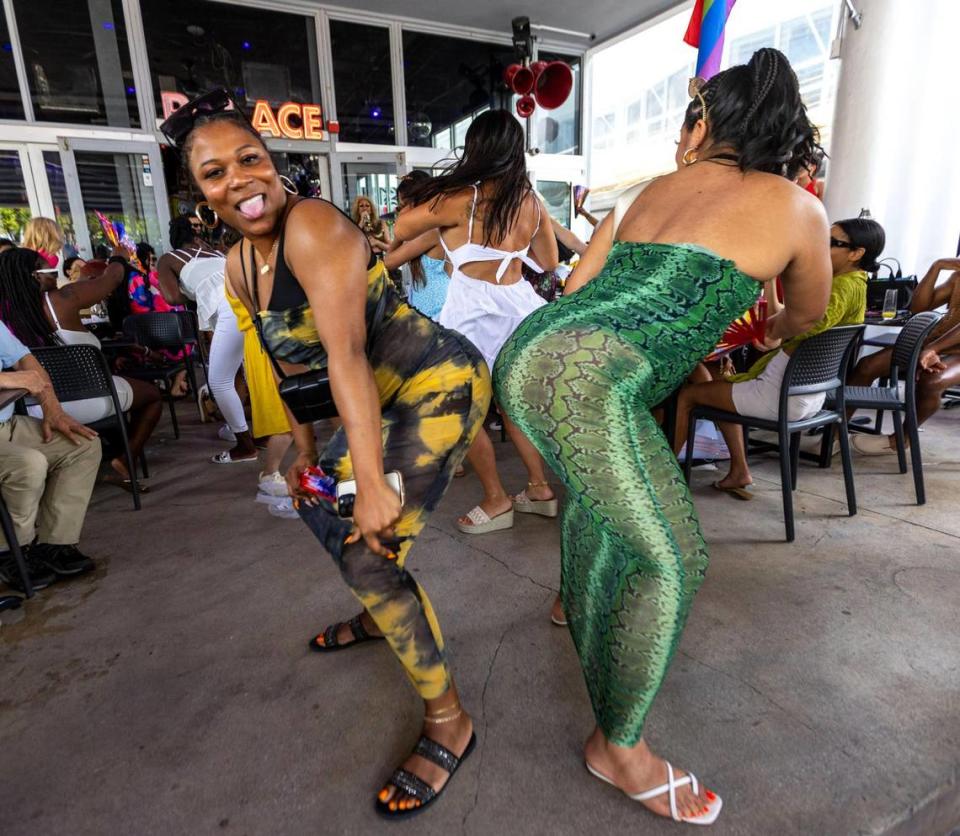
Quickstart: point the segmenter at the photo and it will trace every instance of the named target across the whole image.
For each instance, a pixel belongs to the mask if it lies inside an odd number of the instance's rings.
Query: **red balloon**
[[[529,95],[523,95],[517,100],[516,107],[516,111],[521,118],[526,118],[532,115],[536,108],[536,103],[533,97]]]
[[[573,87],[573,73],[569,65],[561,61],[555,61],[549,63],[536,79],[536,88],[534,94],[537,104],[546,109],[554,109],[563,104],[569,96]]]

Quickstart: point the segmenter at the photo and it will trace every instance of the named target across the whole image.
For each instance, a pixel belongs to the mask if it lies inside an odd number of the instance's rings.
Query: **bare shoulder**
[[[369,245],[363,233],[355,223],[332,204],[322,200],[303,200],[291,209],[287,218],[284,231],[285,243],[285,257],[300,266],[312,264],[320,257],[329,263],[360,259],[365,264],[369,256]]]

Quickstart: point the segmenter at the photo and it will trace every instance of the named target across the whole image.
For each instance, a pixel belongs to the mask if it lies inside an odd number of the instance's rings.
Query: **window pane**
[[[64,175],[59,151],[44,151],[43,156],[46,175],[54,207],[55,218],[65,235],[65,242],[64,251],[67,257],[76,255],[78,251],[73,220],[70,210]]]
[[[0,118],[7,119],[24,119],[24,112],[16,72],[5,14],[0,10],[0,56]]]
[[[562,61],[570,66],[573,72],[573,88],[567,100],[559,107],[552,110],[546,110],[538,106],[534,116],[536,129],[537,144],[541,152],[548,153],[575,154],[580,152],[580,136],[581,64],[580,59],[576,57],[545,52],[540,51],[539,60],[550,61]]]
[[[28,197],[26,191],[19,153],[14,150],[0,150],[0,237],[9,238],[18,242],[22,237],[23,228],[31,216]]]
[[[145,241],[158,248],[162,239],[153,186],[144,182],[143,157],[139,154],[132,154],[77,151],[74,155],[91,244],[94,248],[99,245],[108,245],[94,210],[99,211],[114,222],[122,222],[126,231],[136,242]]]
[[[389,32],[388,28],[338,21],[330,21],[330,30],[337,115],[340,126],[340,141],[386,144],[395,144]]]
[[[342,166],[345,204],[342,209],[349,214],[354,200],[361,195],[368,197],[379,217],[383,218],[396,211],[396,189],[399,183],[395,165],[384,163],[347,163]]]
[[[214,88],[224,87],[231,91],[239,103],[251,109],[258,99],[268,100],[274,108],[286,102],[321,104],[314,18],[202,0],[140,0],[157,113],[162,116],[161,93],[179,93],[190,98]]]
[[[67,2],[60,0],[13,0],[35,114],[38,121],[77,123],[123,127],[140,127],[121,0],[94,0]]]
[[[503,69],[514,60],[512,47],[404,30],[402,37],[406,102],[408,143],[415,146],[445,147],[445,130],[459,123],[468,126],[474,117],[488,108],[512,110],[511,97],[502,81]]]
[[[547,212],[563,226],[569,228],[571,221],[571,183],[560,181],[537,180],[537,189],[544,201]]]

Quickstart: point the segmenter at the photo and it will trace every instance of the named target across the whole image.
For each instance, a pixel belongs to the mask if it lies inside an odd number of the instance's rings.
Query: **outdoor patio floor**
[[[475,477],[456,480],[409,563],[437,608],[464,703],[474,716],[479,744],[436,807],[408,825],[384,823],[373,814],[373,795],[417,739],[419,700],[382,642],[326,657],[307,651],[307,637],[358,609],[330,560],[300,522],[275,519],[253,501],[256,466],[207,463],[223,443],[183,404],[184,438],[174,441],[165,418],[149,451],[152,489],[136,514],[126,494],[98,485],[81,545],[99,564],[95,574],[42,591],[20,611],[3,613],[0,634],[0,831],[5,834],[368,834],[400,830],[420,834],[678,833],[678,829],[585,773],[580,752],[593,718],[569,633],[550,624],[548,612],[559,582],[559,535],[557,522],[519,514],[513,530],[476,538],[458,533],[452,521],[479,497]],[[860,513],[848,519],[838,460],[829,471],[805,463],[798,479],[796,543],[784,544],[776,460],[756,460],[756,500],[741,503],[709,489],[716,474],[695,471],[693,491],[713,559],[669,674],[649,717],[646,736],[656,750],[699,776],[725,800],[714,834],[949,833],[960,821],[960,414],[959,410],[940,413],[923,432],[928,504],[915,506],[911,476],[896,473],[896,458],[855,460]],[[498,444],[506,484],[517,491],[525,480],[512,447]]]

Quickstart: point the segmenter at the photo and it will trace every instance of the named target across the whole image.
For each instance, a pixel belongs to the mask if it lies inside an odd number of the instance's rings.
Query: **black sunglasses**
[[[242,113],[227,89],[220,88],[202,95],[181,106],[167,119],[160,126],[161,132],[177,147],[181,146],[192,129],[198,118],[214,115],[232,110]]]
[[[855,248],[852,242],[847,241],[843,241],[832,237],[830,237],[830,244],[831,248],[836,248],[853,249]]]

